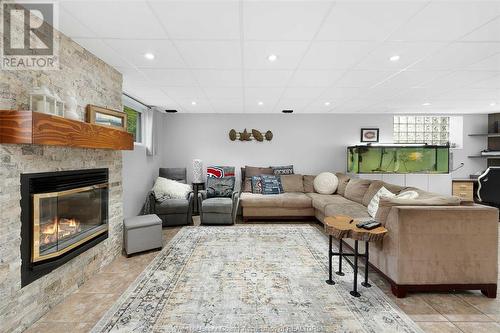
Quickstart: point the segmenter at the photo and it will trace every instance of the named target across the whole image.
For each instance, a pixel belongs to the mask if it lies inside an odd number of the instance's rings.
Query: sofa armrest
[[[237,191],[233,191],[232,196],[232,216],[233,224],[235,224],[238,211],[239,201],[240,193]]]
[[[383,241],[384,267],[383,272],[398,284],[466,284],[497,283],[498,273],[498,212],[496,208],[478,205],[472,206],[392,206],[388,215],[385,226],[389,231]]]

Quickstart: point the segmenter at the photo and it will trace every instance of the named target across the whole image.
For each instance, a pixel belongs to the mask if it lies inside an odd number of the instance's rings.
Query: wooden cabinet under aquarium
[[[449,173],[449,146],[417,144],[409,144],[375,145],[363,145],[349,146],[347,149],[347,171],[351,173],[361,173],[365,174],[382,173],[390,173],[403,174],[412,173],[435,174],[444,174]]]

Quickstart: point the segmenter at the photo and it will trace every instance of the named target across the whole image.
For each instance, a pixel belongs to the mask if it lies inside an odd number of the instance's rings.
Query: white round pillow
[[[338,179],[336,175],[332,173],[328,172],[323,172],[316,176],[313,183],[314,189],[317,193],[324,194],[332,194],[337,190],[338,184]]]

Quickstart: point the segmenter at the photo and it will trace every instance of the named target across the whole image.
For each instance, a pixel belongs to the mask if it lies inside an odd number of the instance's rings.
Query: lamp
[[[192,182],[195,183],[202,183],[204,182],[203,177],[203,164],[202,160],[198,159],[194,159],[193,162],[193,178]]]
[[[33,89],[30,95],[30,110],[33,112],[42,112],[51,114],[55,114],[56,108],[56,101],[54,97],[50,91],[46,86],[41,86]]]

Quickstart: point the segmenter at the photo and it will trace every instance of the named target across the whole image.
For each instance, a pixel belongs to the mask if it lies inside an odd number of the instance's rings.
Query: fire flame
[[[44,245],[56,242],[60,239],[77,233],[81,231],[80,222],[74,218],[62,218],[54,217],[51,222],[41,226],[40,235],[40,244]]]

